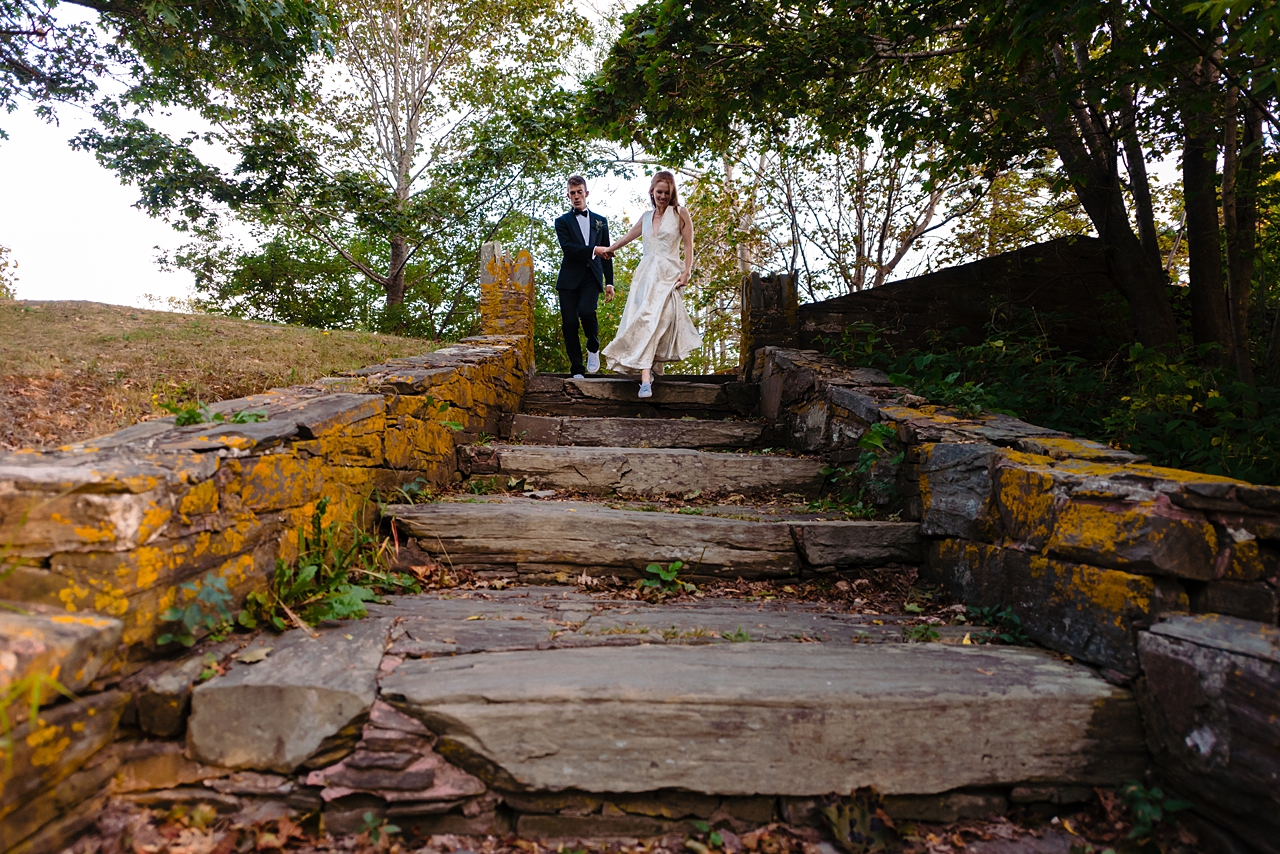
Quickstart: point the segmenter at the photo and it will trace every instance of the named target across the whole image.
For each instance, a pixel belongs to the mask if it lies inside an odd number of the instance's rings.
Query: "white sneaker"
[[[600,368],[600,353],[588,351],[586,363],[586,369],[588,373],[597,373]]]
[[[653,395],[651,383],[641,383],[638,394],[638,398],[649,398]]]
[[[573,377],[575,379],[583,379],[585,378],[583,374],[574,374]]]

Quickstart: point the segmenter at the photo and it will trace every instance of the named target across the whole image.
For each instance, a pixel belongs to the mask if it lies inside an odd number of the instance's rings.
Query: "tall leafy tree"
[[[563,189],[563,174],[581,169],[587,145],[568,121],[571,111],[559,86],[566,57],[590,38],[589,28],[562,0],[338,0],[333,9],[340,22],[333,61],[313,63],[296,100],[272,103],[240,90],[210,92],[200,111],[212,130],[178,136],[165,133],[143,112],[102,112],[103,129],[82,135],[81,144],[95,149],[101,161],[141,188],[143,209],[196,233],[197,240],[173,261],[198,271],[198,286],[224,308],[261,313],[267,306],[275,319],[334,325],[367,325],[431,336],[466,332],[471,321],[479,246],[486,240],[526,227]],[[247,223],[256,231],[257,249],[228,252],[227,221]],[[327,313],[311,308],[322,293],[342,307]]]
[[[1113,0],[1103,3],[1051,0],[1007,3],[1002,0],[931,0],[923,3],[792,0],[653,0],[631,13],[602,70],[589,85],[584,112],[601,131],[616,139],[637,139],[669,157],[693,157],[722,148],[746,130],[767,135],[797,117],[805,117],[829,140],[859,139],[871,127],[905,153],[936,147],[938,173],[1040,166],[1057,156],[1065,178],[1104,244],[1113,278],[1130,305],[1140,341],[1170,350],[1179,338],[1161,260],[1146,162],[1153,154],[1187,147],[1188,234],[1196,343],[1232,347],[1224,289],[1211,261],[1217,243],[1211,242],[1205,214],[1216,204],[1209,139],[1220,140],[1226,86],[1233,81],[1242,100],[1264,111],[1275,88],[1270,51],[1240,38],[1238,49],[1220,50],[1234,14],[1238,29],[1254,33],[1272,4],[1214,3],[1199,11],[1168,0]],[[1193,227],[1190,208],[1200,210]]]

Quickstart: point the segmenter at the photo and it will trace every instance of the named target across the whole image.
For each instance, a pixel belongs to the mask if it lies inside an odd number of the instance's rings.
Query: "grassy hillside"
[[[215,316],[182,314],[84,302],[0,301],[0,448],[52,447],[96,436],[164,413],[154,402],[215,401],[260,392],[269,388],[302,383],[393,357],[421,354],[437,346],[432,342],[368,333],[318,330],[257,323]]]

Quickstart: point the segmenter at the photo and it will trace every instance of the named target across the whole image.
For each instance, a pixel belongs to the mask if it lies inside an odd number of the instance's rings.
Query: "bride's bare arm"
[[[621,238],[607,247],[596,247],[596,253],[603,255],[607,253],[610,256],[633,240],[640,236],[642,229],[642,219],[638,219],[631,229]]]
[[[684,268],[677,280],[676,288],[682,288],[689,282],[694,261],[694,237],[692,220],[687,207],[681,206],[678,210],[682,225],[683,252],[684,256]]]

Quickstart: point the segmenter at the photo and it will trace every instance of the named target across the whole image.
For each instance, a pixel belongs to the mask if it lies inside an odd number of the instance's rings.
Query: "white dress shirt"
[[[583,239],[585,245],[591,245],[590,232],[590,214],[588,210],[580,214],[576,209],[574,212],[576,220],[581,232]]]

